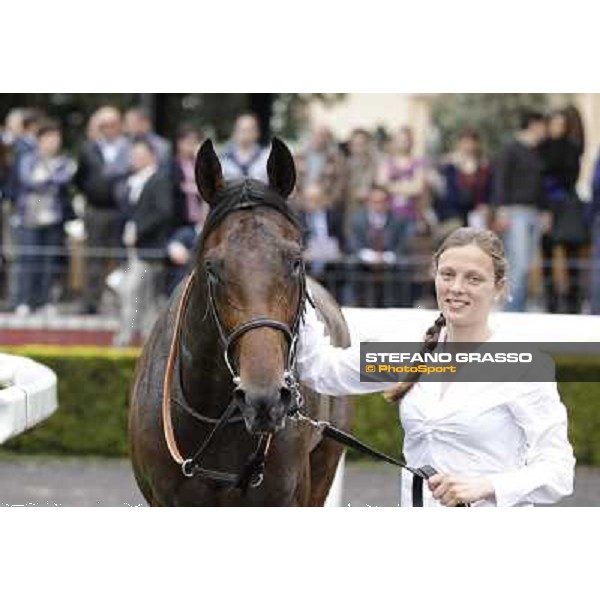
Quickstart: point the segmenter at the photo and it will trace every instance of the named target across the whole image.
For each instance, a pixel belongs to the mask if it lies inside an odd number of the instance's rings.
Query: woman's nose
[[[453,292],[457,293],[462,292],[464,288],[464,283],[461,277],[455,277],[450,284],[449,288]]]

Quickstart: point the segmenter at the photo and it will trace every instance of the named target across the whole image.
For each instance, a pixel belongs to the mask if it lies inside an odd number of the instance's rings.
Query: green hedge
[[[29,357],[53,369],[57,375],[59,408],[46,422],[4,444],[3,449],[29,453],[122,456],[128,453],[127,430],[128,391],[138,353],[130,350],[120,350],[72,347],[67,348],[33,346],[13,348],[6,351]]]
[[[127,420],[128,392],[137,355],[137,351],[87,348],[20,347],[6,351],[27,356],[52,368],[58,374],[59,409],[48,421],[7,443],[3,449],[27,453],[120,456],[127,455]],[[581,378],[580,382],[559,384],[562,399],[569,413],[570,435],[579,464],[600,465],[600,370],[600,360],[596,357],[557,357],[558,378]],[[354,399],[355,417],[354,434],[386,452],[397,455],[401,447],[401,430],[398,423],[398,408],[383,401],[378,394]],[[350,452],[350,458],[356,458],[356,453]]]

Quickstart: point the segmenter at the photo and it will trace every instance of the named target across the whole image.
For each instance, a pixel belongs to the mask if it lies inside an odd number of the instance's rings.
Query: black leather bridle
[[[234,345],[245,333],[260,328],[271,328],[282,332],[286,338],[288,349],[284,373],[284,380],[292,392],[298,388],[295,370],[299,329],[306,301],[312,302],[307,294],[305,270],[303,261],[298,275],[299,287],[299,298],[293,322],[291,329],[286,323],[267,317],[257,317],[237,326],[230,334],[226,332],[219,314],[215,297],[212,275],[208,274],[206,280],[208,292],[209,310],[217,329],[224,352],[223,357],[236,389],[241,383],[239,375],[234,367],[231,352]],[[292,397],[292,401],[300,402],[300,398]],[[298,405],[293,412],[299,408]]]
[[[257,487],[262,483],[265,459],[269,449],[272,434],[260,434],[257,446],[239,475],[203,468],[200,461],[205,451],[218,434],[225,426],[243,422],[240,403],[236,393],[241,383],[239,374],[234,367],[232,353],[235,344],[242,336],[250,331],[261,328],[271,328],[282,332],[287,342],[287,355],[284,370],[284,382],[291,394],[291,399],[287,414],[288,418],[298,413],[302,405],[302,398],[295,370],[299,330],[306,301],[313,302],[307,292],[306,277],[303,260],[297,275],[299,288],[298,302],[291,328],[287,323],[264,316],[254,318],[238,326],[231,332],[226,331],[219,313],[215,296],[213,276],[206,270],[206,285],[208,301],[208,310],[216,326],[223,350],[224,362],[231,376],[234,387],[231,400],[219,418],[215,419],[203,415],[191,407],[185,398],[182,385],[180,395],[171,400],[195,420],[213,425],[212,429],[192,457],[180,461],[182,473],[187,477],[200,476],[238,488],[245,492],[248,486]],[[293,214],[284,202],[271,199],[265,202],[265,196],[252,197],[252,182],[246,179],[243,184],[241,200],[225,202],[209,215],[203,233],[203,242],[214,227],[228,214],[234,211],[267,206],[277,210],[283,214],[299,229],[299,225]],[[182,318],[190,282],[187,283],[185,296],[178,312],[178,319]],[[182,340],[176,340],[174,347],[180,344]],[[195,272],[190,277],[197,277],[199,273]],[[176,459],[179,452],[172,453]],[[180,353],[178,347],[174,353]]]

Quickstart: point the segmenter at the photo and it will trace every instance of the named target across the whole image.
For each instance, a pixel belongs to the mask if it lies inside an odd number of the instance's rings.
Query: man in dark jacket
[[[123,242],[128,252],[128,262],[125,279],[121,289],[121,326],[116,341],[117,346],[130,344],[136,333],[147,334],[154,322],[157,312],[156,298],[158,291],[157,280],[164,263],[166,246],[173,229],[173,206],[172,185],[167,173],[159,167],[158,158],[150,142],[146,140],[139,140],[133,144],[131,151],[131,162],[134,172],[127,180],[127,203],[125,207],[126,220],[123,235]]]
[[[527,308],[528,276],[537,252],[541,234],[549,229],[551,219],[544,187],[543,174],[543,165],[539,152],[539,147],[546,137],[546,126],[544,117],[539,113],[525,110],[521,116],[521,126],[514,138],[501,151],[495,163],[492,203],[497,212],[496,228],[503,236],[509,267],[512,274],[512,296],[506,306],[507,310],[521,312]]]
[[[314,185],[306,189],[303,196],[300,217],[303,228],[303,235],[306,248],[305,257],[308,263],[308,270],[310,275],[325,285],[334,296],[338,302],[345,303],[344,290],[346,279],[345,265],[342,259],[342,253],[345,248],[345,241],[342,218],[338,211],[330,206],[328,200],[320,186]]]
[[[407,254],[408,232],[409,223],[391,212],[388,190],[375,184],[370,190],[365,208],[355,216],[353,223],[351,247],[359,262],[355,289],[360,304],[379,307],[408,306],[410,302],[410,286],[408,274],[399,263],[399,258]]]
[[[121,114],[114,107],[102,107],[95,115],[98,124],[99,138],[86,141],[82,148],[75,182],[86,198],[85,218],[84,217],[88,248],[90,252],[86,262],[87,279],[84,291],[84,313],[93,314],[98,312],[107,269],[110,262],[109,254],[119,247],[122,223],[120,208],[126,178],[130,172],[129,159],[130,145],[122,134]]]
[[[131,163],[135,172],[127,179],[127,194],[126,219],[123,240],[126,246],[136,248],[141,259],[145,250],[159,250],[164,248],[172,231],[173,206],[172,187],[169,177],[158,166],[158,160],[152,145],[147,140],[139,140],[133,144],[131,151]]]

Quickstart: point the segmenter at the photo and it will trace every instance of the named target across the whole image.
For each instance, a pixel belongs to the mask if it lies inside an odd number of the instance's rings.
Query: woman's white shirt
[[[296,362],[299,378],[302,383],[319,393],[335,396],[342,395],[361,394],[382,391],[390,386],[389,382],[360,382],[360,344],[353,344],[345,349],[332,346],[323,324],[319,319],[314,308],[307,302],[303,323],[299,328],[298,351]]]
[[[522,506],[555,502],[572,493],[575,459],[567,435],[567,415],[555,382],[521,382],[461,382],[446,384],[444,392],[439,382],[418,382],[400,404],[400,417],[404,431],[404,454],[408,464],[415,467],[430,465],[442,473],[488,477],[493,483],[497,500],[478,502],[477,506]],[[391,384],[383,382],[360,382],[360,344],[355,344],[346,349],[332,347],[312,306],[308,306],[300,333],[297,362],[300,381],[320,393],[331,395],[360,394],[385,390]],[[412,506],[412,475],[406,471],[402,473],[401,502],[403,506]],[[441,506],[424,485],[423,496],[425,506]],[[489,341],[500,341],[499,333],[495,333]]]
[[[400,414],[404,432],[404,454],[408,464],[418,466],[430,464],[439,472],[477,477],[484,476],[491,480],[495,491],[495,501],[483,501],[476,504],[482,506],[520,506],[553,503],[573,492],[574,453],[567,437],[567,417],[565,407],[561,402],[555,382],[462,382],[449,385],[442,397],[440,383],[424,382],[416,385],[400,404]],[[410,473],[402,473],[402,505],[412,505],[412,477]],[[424,485],[424,506],[439,505]]]

